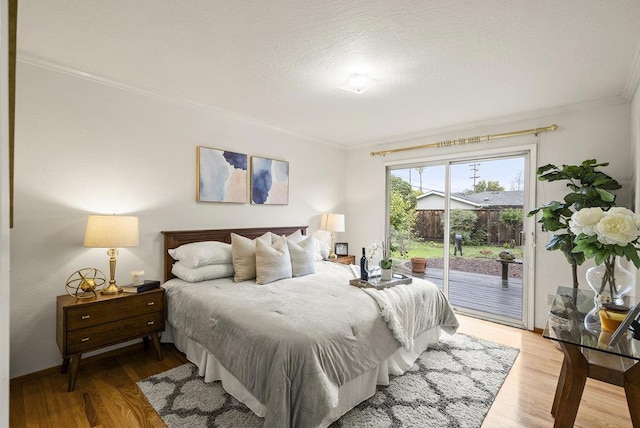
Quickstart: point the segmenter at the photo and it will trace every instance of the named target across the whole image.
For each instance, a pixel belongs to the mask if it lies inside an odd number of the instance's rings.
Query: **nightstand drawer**
[[[155,292],[157,293],[144,293],[124,299],[109,300],[89,305],[80,305],[66,309],[66,330],[70,331],[98,325],[122,319],[127,314],[134,316],[156,312],[163,312],[164,300],[164,294]]]
[[[164,311],[157,311],[152,313],[142,315],[135,317],[82,329],[69,332],[67,338],[67,354],[72,354],[82,352],[142,336],[153,332],[162,331],[164,328]]]

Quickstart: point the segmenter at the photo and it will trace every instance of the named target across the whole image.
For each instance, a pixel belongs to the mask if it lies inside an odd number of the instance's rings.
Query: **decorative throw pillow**
[[[287,237],[286,241],[290,255],[292,268],[292,277],[302,276],[315,273],[315,256],[316,240],[312,235],[298,243],[293,241]]]
[[[307,238],[302,233],[300,229],[299,229],[294,232],[285,237],[297,243]],[[276,241],[281,236],[271,232],[267,232],[270,234],[272,243]]]
[[[177,248],[168,250],[170,256],[176,260],[180,261],[186,268],[194,268],[214,264],[228,264],[232,263],[232,253],[231,244],[215,241],[205,241],[181,245]]]
[[[188,282],[197,282],[214,279],[229,277],[233,276],[234,272],[233,266],[231,263],[227,264],[219,264],[202,266],[197,268],[188,268],[180,261],[172,265],[172,274],[181,279]]]
[[[268,232],[263,235],[253,240],[237,234],[231,233],[232,256],[234,271],[234,282],[240,282],[255,278],[256,276],[256,241],[260,240],[271,245],[271,236]]]
[[[285,236],[278,238],[272,245],[262,240],[256,241],[256,284],[266,284],[278,280],[292,277],[292,265]]]

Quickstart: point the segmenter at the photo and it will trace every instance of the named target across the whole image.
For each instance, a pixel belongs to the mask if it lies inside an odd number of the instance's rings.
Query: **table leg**
[[[71,357],[71,369],[69,377],[68,392],[72,392],[74,390],[76,381],[81,359],[81,354],[76,354]]]
[[[629,410],[631,417],[633,427],[640,427],[640,363],[637,363],[625,372],[624,377],[624,388]]]
[[[558,428],[573,427],[588,374],[588,363],[582,354],[579,346],[560,342],[560,345],[565,355],[566,367],[561,396],[558,403],[556,411],[554,427]]]
[[[502,262],[502,286],[504,287],[508,287],[508,263]]]
[[[61,368],[61,372],[59,373],[63,374],[67,372],[69,366],[70,358],[68,357],[64,358],[63,357],[63,362]]]
[[[155,350],[158,361],[163,359],[162,352],[160,344],[158,334],[154,332],[151,336],[153,345]]]
[[[560,402],[565,381],[567,368],[567,357],[563,358],[563,362],[561,370],[559,376],[551,412],[552,416],[556,416]]]

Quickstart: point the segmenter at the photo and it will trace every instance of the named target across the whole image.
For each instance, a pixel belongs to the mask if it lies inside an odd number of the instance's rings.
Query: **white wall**
[[[633,164],[629,156],[631,106],[627,103],[586,109],[579,111],[479,128],[391,144],[381,147],[364,147],[348,152],[347,191],[349,198],[347,221],[350,244],[357,248],[368,245],[371,241],[379,241],[384,234],[385,182],[385,163],[401,163],[409,159],[424,161],[430,156],[500,147],[511,147],[536,141],[535,136],[525,136],[449,148],[429,149],[398,153],[381,157],[372,157],[368,154],[374,150],[431,143],[449,139],[491,134],[546,126],[556,123],[561,127],[558,131],[541,134],[538,149],[538,167],[547,164],[577,164],[586,159],[594,158],[601,162],[608,161],[611,165],[604,170],[625,186],[618,193],[617,205],[628,206],[630,199],[631,180]],[[571,285],[571,269],[560,251],[547,251],[544,247],[551,235],[541,232],[538,227],[536,231],[535,270],[535,327],[544,327],[548,310],[546,296],[555,292],[556,286]],[[537,182],[537,206],[555,199],[560,200],[566,193],[564,183]],[[592,266],[594,262],[588,261],[579,270],[579,276],[583,278],[587,267]],[[581,287],[588,288],[586,281],[582,280]]]
[[[10,265],[9,242],[9,201],[8,144],[9,136],[8,127],[9,121],[8,106],[8,4],[6,0],[0,0],[0,119],[0,264],[0,427],[9,427],[9,358],[10,332],[9,328],[10,322],[10,280],[9,271]]]
[[[83,267],[97,267],[108,275],[108,261],[105,250],[84,248],[82,244],[87,215],[93,213],[138,214],[140,223],[140,247],[120,249],[117,268],[117,282],[127,283],[131,269],[144,269],[148,278],[162,278],[162,230],[299,225],[311,225],[310,232],[318,228],[320,215],[324,211],[344,212],[344,191],[345,151],[334,147],[310,142],[283,132],[209,112],[191,109],[23,63],[18,63],[15,178],[15,225],[11,233],[12,270],[11,323],[11,377],[17,376],[60,364],[61,359],[55,340],[55,296],[65,293],[64,284],[71,273]],[[290,202],[288,206],[259,206],[247,204],[195,203],[195,164],[198,145],[290,161]]]

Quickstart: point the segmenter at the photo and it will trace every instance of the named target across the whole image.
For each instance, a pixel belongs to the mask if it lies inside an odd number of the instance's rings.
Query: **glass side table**
[[[564,354],[564,359],[558,382],[551,412],[555,419],[554,427],[573,427],[587,377],[592,378],[624,388],[633,426],[640,427],[640,354],[640,341],[632,338],[630,331],[613,347],[608,346],[612,334],[602,330],[596,318],[599,310],[594,302],[595,293],[591,290],[575,289],[568,287],[558,287],[542,337],[557,341]],[[631,298],[627,298],[626,305],[630,307],[637,303]]]

